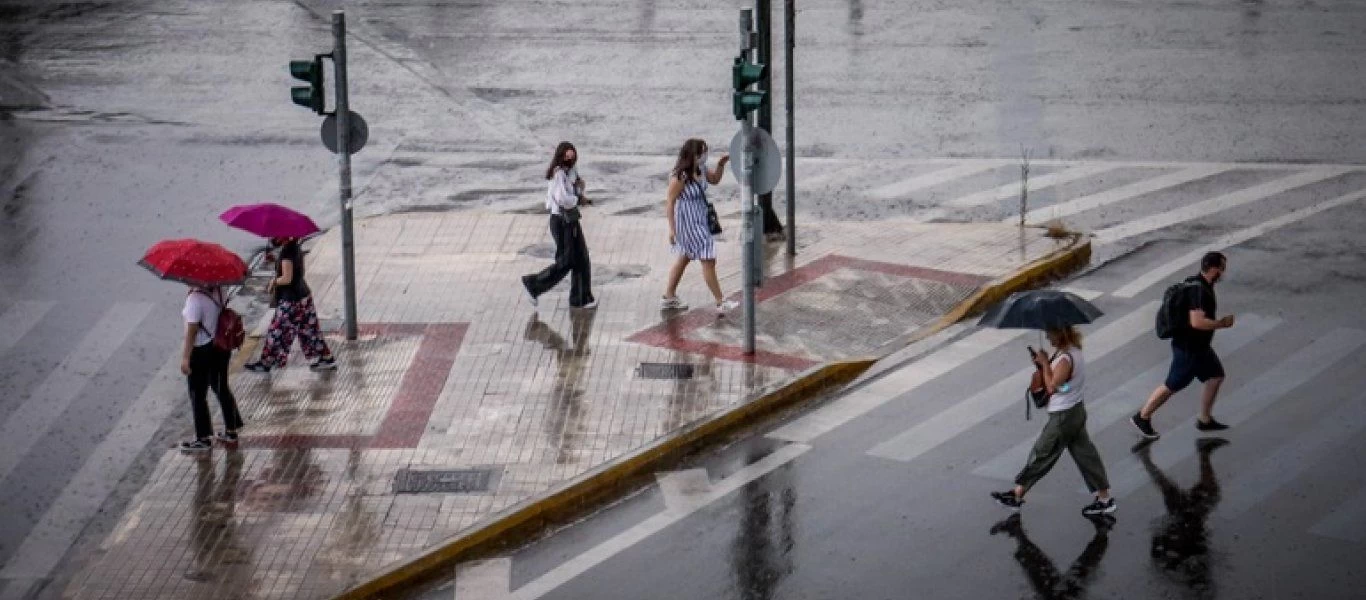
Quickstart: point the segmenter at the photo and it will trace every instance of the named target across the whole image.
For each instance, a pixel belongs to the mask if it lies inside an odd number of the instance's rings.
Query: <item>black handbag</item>
[[[709,229],[712,235],[719,235],[723,232],[719,219],[719,217],[713,205],[707,200],[707,211],[706,216]]]
[[[562,208],[560,214],[561,217],[566,223],[571,224],[579,222],[581,218],[581,214],[578,208],[574,207],[575,208]]]

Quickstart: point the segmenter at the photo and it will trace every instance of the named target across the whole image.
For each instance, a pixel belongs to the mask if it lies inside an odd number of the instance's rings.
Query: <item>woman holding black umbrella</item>
[[[1050,471],[1065,450],[1069,452],[1077,465],[1089,490],[1096,496],[1094,501],[1082,509],[1083,515],[1090,516],[1113,513],[1118,507],[1110,494],[1104,465],[1086,430],[1086,413],[1084,407],[1085,361],[1081,351],[1082,339],[1080,332],[1073,326],[1046,329],[1047,339],[1056,350],[1052,358],[1041,349],[1034,353],[1033,360],[1041,375],[1043,387],[1048,396],[1047,409],[1049,417],[1024,467],[1016,477],[1014,489],[1002,492],[993,492],[992,497],[1005,507],[1016,510],[1023,505],[1025,493]]]
[[[1086,430],[1086,413],[1083,402],[1086,371],[1082,347],[1082,337],[1075,325],[1090,323],[1103,314],[1096,307],[1072,293],[1054,290],[1038,290],[1014,294],[985,315],[978,324],[1000,328],[1042,329],[1056,352],[1051,358],[1045,351],[1030,349],[1031,360],[1037,369],[1035,377],[1049,417],[1012,489],[990,494],[999,504],[1016,511],[1024,504],[1024,495],[1050,471],[1065,450],[1069,452],[1080,470],[1087,487],[1095,496],[1094,501],[1081,509],[1084,516],[1092,517],[1115,512],[1117,505],[1111,495],[1104,465]]]

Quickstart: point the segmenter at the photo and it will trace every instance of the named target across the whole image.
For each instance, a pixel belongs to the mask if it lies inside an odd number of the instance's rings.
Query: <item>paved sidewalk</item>
[[[698,309],[679,314],[661,313],[658,303],[670,258],[662,220],[640,217],[595,215],[589,208],[583,221],[594,263],[595,312],[569,309],[566,284],[542,297],[539,311],[532,311],[517,277],[544,267],[552,253],[545,216],[467,213],[392,215],[358,222],[356,236],[360,340],[349,342],[330,336],[341,367],[334,373],[312,374],[296,350],[289,367],[271,374],[237,373],[232,380],[248,424],[240,447],[194,458],[169,449],[100,551],[66,591],[72,598],[321,598],[337,593],[371,573],[671,431],[781,385],[802,370],[826,361],[866,356],[935,322],[981,288],[1071,244],[1005,225],[918,224],[900,221],[815,224],[801,229],[799,258],[791,265],[773,244],[770,278],[760,292],[759,354],[746,358],[740,350],[740,313],[716,318],[696,264],[686,274],[679,296]],[[313,243],[307,272],[325,323],[335,329],[340,321],[339,241],[334,231]],[[739,223],[729,219],[718,250],[724,290],[737,292]]]

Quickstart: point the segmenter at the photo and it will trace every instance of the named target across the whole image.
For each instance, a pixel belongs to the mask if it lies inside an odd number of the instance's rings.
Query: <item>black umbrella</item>
[[[1009,298],[993,307],[979,320],[979,325],[1000,328],[1031,329],[1046,330],[1091,323],[1103,313],[1088,301],[1072,293],[1056,290],[1032,290],[1012,294]]]

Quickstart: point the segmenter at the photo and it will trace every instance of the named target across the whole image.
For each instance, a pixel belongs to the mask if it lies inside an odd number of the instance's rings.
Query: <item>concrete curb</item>
[[[573,517],[621,492],[634,488],[664,466],[749,426],[763,417],[793,406],[825,390],[851,381],[874,363],[872,359],[828,363],[808,369],[791,382],[739,407],[703,418],[648,445],[570,480],[538,498],[531,499],[484,520],[482,524],[442,541],[421,554],[392,565],[335,597],[339,600],[354,600],[379,598],[444,575],[443,570],[463,561],[476,559],[531,538],[546,526]]]
[[[697,420],[684,428],[577,477],[540,496],[507,509],[413,557],[391,565],[334,597],[338,600],[379,599],[445,575],[456,563],[485,557],[534,537],[546,526],[565,521],[643,483],[657,471],[683,457],[750,426],[766,416],[800,404],[826,390],[852,382],[879,360],[873,357],[824,364],[804,371],[793,381],[769,391],[749,403]],[[979,290],[933,324],[918,332],[917,340],[927,337],[1015,292],[1078,270],[1090,260],[1091,248],[1089,237],[1072,233],[1070,244]]]

